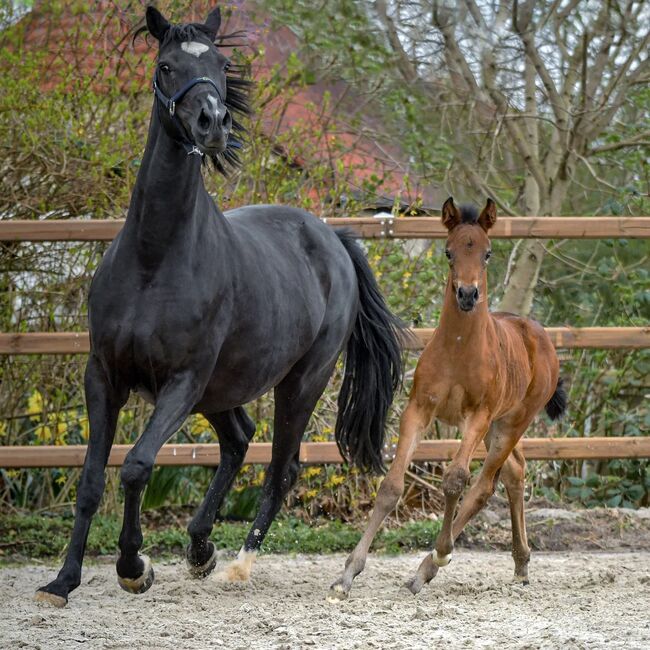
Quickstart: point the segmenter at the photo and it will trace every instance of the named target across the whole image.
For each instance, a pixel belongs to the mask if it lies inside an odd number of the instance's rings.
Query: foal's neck
[[[472,312],[463,312],[458,305],[452,280],[449,275],[446,288],[444,301],[436,336],[441,338],[444,349],[451,351],[456,358],[459,354],[469,354],[474,356],[483,349],[483,345],[490,331],[491,319],[488,308],[487,293],[487,280],[483,279],[479,288],[479,300]]]
[[[145,265],[156,265],[165,255],[173,242],[183,240],[183,235],[199,217],[208,215],[197,214],[197,201],[207,199],[201,172],[201,157],[197,155],[188,156],[181,144],[173,140],[162,127],[154,104],[146,147],[133,191],[125,228],[135,235],[137,242],[138,256]]]

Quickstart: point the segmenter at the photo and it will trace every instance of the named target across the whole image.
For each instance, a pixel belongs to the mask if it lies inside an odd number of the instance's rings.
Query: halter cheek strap
[[[193,87],[199,84],[206,83],[211,85],[215,90],[221,102],[225,103],[224,99],[220,90],[214,81],[208,77],[201,77],[193,78],[184,85],[173,95],[169,97],[163,93],[158,84],[157,75],[156,71],[153,81],[153,90],[156,98],[167,110],[174,125],[180,136],[180,142],[185,149],[188,155],[198,154],[203,157],[203,154],[192,140],[187,137],[176,115],[176,106]]]

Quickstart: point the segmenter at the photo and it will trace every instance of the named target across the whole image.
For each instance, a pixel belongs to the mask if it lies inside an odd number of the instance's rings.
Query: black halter
[[[198,77],[190,80],[184,85],[171,97],[167,97],[160,88],[157,81],[157,72],[155,72],[153,82],[153,88],[156,98],[168,111],[174,125],[180,136],[179,140],[185,149],[188,155],[198,154],[203,157],[203,154],[197,146],[186,134],[181,124],[176,116],[176,104],[195,86],[202,83],[208,83],[213,87],[222,103],[225,103],[224,99],[220,90],[214,81],[208,77]]]

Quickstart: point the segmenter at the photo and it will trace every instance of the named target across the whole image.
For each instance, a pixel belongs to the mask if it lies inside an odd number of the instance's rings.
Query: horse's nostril
[[[478,288],[474,287],[472,296],[475,301],[478,300],[479,294]]]
[[[202,109],[198,119],[198,125],[200,129],[206,132],[210,129],[211,123],[211,119],[208,113],[203,109]]]
[[[226,109],[222,122],[222,126],[225,131],[230,131],[232,126],[232,119],[229,111],[227,110]]]

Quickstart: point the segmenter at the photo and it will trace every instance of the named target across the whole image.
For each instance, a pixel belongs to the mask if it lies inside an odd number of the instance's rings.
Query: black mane
[[[232,131],[229,137],[226,150],[219,154],[204,157],[204,162],[210,159],[216,169],[226,177],[230,170],[238,167],[242,164],[237,152],[243,147],[246,129],[240,119],[249,116],[252,112],[250,95],[254,84],[250,79],[246,78],[246,70],[244,66],[232,64],[227,68],[226,79],[226,93],[225,104],[232,117]],[[205,25],[198,23],[191,23],[182,25],[170,25],[160,45],[161,48],[171,42],[183,42],[193,40],[197,34],[205,35],[217,47],[223,46],[228,40],[239,38],[245,35],[244,31],[239,31],[228,34],[216,35]],[[149,33],[146,24],[135,31],[133,41],[140,35]]]
[[[459,208],[461,215],[461,223],[473,225],[478,223],[479,213],[478,209],[475,205],[471,204],[462,204]]]

